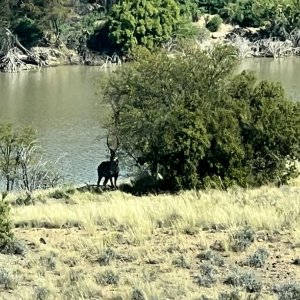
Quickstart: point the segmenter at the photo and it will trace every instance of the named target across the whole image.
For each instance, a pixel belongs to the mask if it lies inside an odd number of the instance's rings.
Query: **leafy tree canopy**
[[[143,45],[150,49],[171,38],[180,20],[180,8],[178,2],[175,0],[124,0],[113,6],[111,12],[109,19],[110,37],[118,44],[122,46],[124,52],[134,49],[138,45]]]
[[[120,136],[123,150],[139,163],[147,166],[153,175],[158,171],[163,177],[164,187],[173,190],[206,187],[228,187],[236,184],[242,186],[257,186],[271,182],[276,183],[283,183],[296,174],[295,163],[299,158],[300,138],[300,105],[287,99],[281,84],[265,81],[258,82],[254,75],[246,72],[233,76],[237,62],[234,50],[230,47],[218,46],[209,52],[189,47],[184,49],[183,54],[170,55],[161,50],[151,53],[144,49],[136,52],[137,60],[118,69],[108,83],[106,89],[106,97],[112,108],[112,127]]]

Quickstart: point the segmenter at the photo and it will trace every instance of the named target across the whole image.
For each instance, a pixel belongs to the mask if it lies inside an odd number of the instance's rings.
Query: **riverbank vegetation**
[[[58,0],[44,1],[28,0],[20,2],[12,0],[0,0],[0,69],[6,71],[14,71],[25,68],[20,61],[24,62],[28,66],[44,66],[65,63],[103,64],[106,60],[106,54],[110,57],[114,55],[127,59],[128,52],[136,46],[145,46],[149,49],[175,42],[179,39],[191,39],[197,43],[202,43],[204,39],[210,37],[209,31],[218,31],[222,22],[237,26],[230,35],[221,35],[228,41],[235,44],[237,48],[241,49],[241,57],[265,55],[276,57],[299,54],[299,34],[300,30],[299,1],[293,0],[268,1],[238,0],[234,1],[196,0],[183,1],[179,0],[157,1],[125,0],[115,1],[94,0],[84,1],[76,1]],[[7,35],[10,31],[19,43],[14,43],[7,48]],[[242,42],[236,43],[236,38],[242,38]],[[53,48],[57,50],[52,52],[48,49]],[[40,47],[32,52],[36,45]],[[6,66],[10,64],[17,67]],[[51,57],[60,58],[55,60]]]

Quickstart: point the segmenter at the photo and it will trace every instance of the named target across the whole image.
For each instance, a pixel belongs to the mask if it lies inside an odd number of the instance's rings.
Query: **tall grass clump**
[[[212,228],[219,226],[232,232],[231,246],[238,251],[245,249],[253,240],[255,230],[266,230],[271,232],[286,229],[296,230],[300,225],[299,217],[300,213],[300,197],[297,186],[277,188],[271,186],[255,189],[239,189],[224,191],[213,190],[201,191],[190,191],[182,192],[177,195],[165,195],[136,197],[118,191],[101,194],[81,193],[76,192],[72,197],[74,203],[70,205],[55,200],[47,201],[44,205],[24,206],[15,206],[11,208],[12,221],[16,227],[26,223],[34,227],[42,227],[46,224],[52,224],[54,228],[65,227],[80,226],[91,232],[95,232],[98,226],[104,226],[110,230],[122,231],[128,235],[133,242],[143,243],[153,232],[157,228],[170,228],[182,232],[187,228],[195,228],[201,231],[203,227]],[[246,232],[244,228],[250,228],[251,234]]]

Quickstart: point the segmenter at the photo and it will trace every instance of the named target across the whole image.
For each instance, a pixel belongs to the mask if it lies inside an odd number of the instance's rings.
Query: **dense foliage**
[[[109,19],[110,36],[117,44],[121,45],[123,51],[127,52],[133,49],[138,45],[143,45],[150,49],[171,38],[179,22],[180,16],[180,9],[176,0],[138,0],[134,1],[126,0],[128,1],[123,1],[113,6]]]
[[[34,21],[28,18],[23,18],[25,19],[21,19],[13,26],[13,30],[17,35],[18,37],[20,42],[26,47],[31,48],[32,46],[36,46],[43,37],[43,33],[41,29],[36,25]]]
[[[197,3],[207,12],[215,14],[216,13],[220,14],[222,18],[228,22],[239,25],[243,27],[247,26],[256,27],[265,26],[266,28],[265,33],[269,35],[285,39],[289,33],[296,29],[300,29],[300,0],[294,0],[237,0],[231,1],[227,0],[201,0]]]
[[[207,22],[206,27],[209,31],[214,32],[218,31],[218,28],[219,30],[221,23],[222,25],[222,18],[221,20],[220,16],[217,15],[213,17]]]
[[[235,54],[232,48],[219,46],[207,52],[192,48],[184,48],[184,55],[171,56],[161,50],[152,54],[144,50],[137,51],[136,62],[127,65],[118,70],[108,84],[106,91],[106,97],[111,105],[113,113],[112,125],[122,140],[123,150],[138,163],[147,167],[153,175],[161,173],[164,187],[174,190],[212,186],[227,187],[236,184],[242,186],[257,186],[271,182],[279,184],[296,175],[295,162],[299,158],[300,138],[300,105],[287,99],[282,88],[279,84],[266,81],[258,82],[252,74],[244,73],[233,76],[236,64]]]
[[[126,52],[138,45],[143,45],[150,49],[171,38],[178,37],[182,38],[186,32],[188,38],[197,36],[195,29],[191,24],[192,21],[197,21],[202,13],[218,14],[226,22],[243,26],[264,27],[263,36],[287,39],[292,31],[300,29],[300,0],[236,0],[232,1],[226,0],[147,0],[91,0],[87,1],[83,0],[71,2],[67,0],[26,0],[22,1],[12,0],[0,0],[0,29],[6,27],[19,35],[19,39],[29,47],[33,45],[54,45],[59,46],[63,44],[81,53],[88,47],[94,50],[106,53],[112,53],[117,52],[121,49]],[[218,27],[215,19],[213,24],[208,27],[213,31]],[[42,31],[44,40],[40,38]]]

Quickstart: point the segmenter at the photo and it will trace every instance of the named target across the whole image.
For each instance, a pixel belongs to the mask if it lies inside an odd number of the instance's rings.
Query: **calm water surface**
[[[248,59],[244,60],[240,67],[240,70],[250,70],[254,71],[257,75],[259,79],[266,79],[274,81],[281,82],[286,91],[288,96],[293,100],[300,101],[300,57],[295,57],[293,58],[282,58],[275,60],[271,58],[264,58]]]
[[[0,73],[0,122],[11,122],[19,126],[32,126],[37,129],[42,146],[45,150],[45,155],[48,160],[55,161],[59,156],[63,156],[58,166],[65,177],[66,181],[77,183],[96,183],[96,168],[100,161],[107,158],[105,139],[99,139],[105,135],[105,131],[101,127],[101,120],[107,116],[107,108],[101,102],[101,91],[96,85],[104,75],[99,67],[69,66],[60,67],[13,74]],[[280,59],[276,60],[264,58],[245,60],[240,67],[240,70],[246,69],[255,71],[260,79],[269,79],[282,82],[289,96],[300,102],[300,58]]]
[[[51,161],[55,161],[58,157],[63,156],[58,166],[60,170],[68,181],[77,183],[96,182],[96,168],[100,161],[106,158],[105,141],[99,139],[104,133],[100,123],[101,118],[107,114],[107,108],[101,104],[101,95],[96,95],[97,83],[101,78],[101,69],[95,67],[73,66],[66,66],[12,74],[0,73],[0,122],[11,122],[19,126],[25,126],[29,125],[37,129],[40,141],[45,151],[46,158]]]

